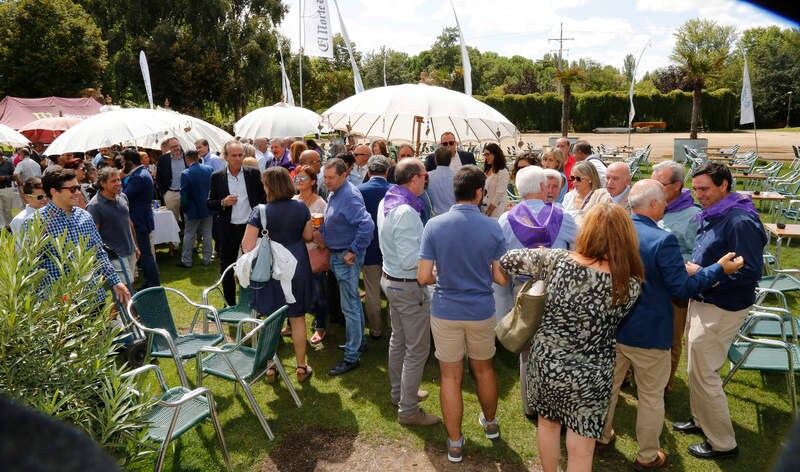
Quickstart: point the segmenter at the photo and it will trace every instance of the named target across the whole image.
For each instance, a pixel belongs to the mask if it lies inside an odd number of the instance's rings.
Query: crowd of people
[[[327,155],[315,142],[280,138],[230,141],[217,156],[204,139],[185,151],[175,138],[164,141],[160,154],[132,149],[98,149],[95,154],[50,156],[23,147],[0,165],[0,215],[19,239],[29,237],[30,223],[37,214],[50,234],[65,232],[73,243],[85,236],[98,253],[97,284],[104,278],[118,300],[125,302],[140,270],[140,288],[160,285],[159,270],[149,238],[154,226],[152,203],[156,198],[173,213],[184,231],[179,267],[192,268],[196,244],[203,266],[218,259],[226,305],[236,305],[238,284],[229,268],[241,253],[252,250],[263,232],[287,248],[298,262],[291,281],[251,282],[249,306],[261,317],[289,304],[286,334],[292,337],[299,381],[306,381],[314,372],[307,355],[306,313],[314,316],[310,343],[322,343],[331,320],[344,319],[343,359],[327,373],[334,377],[358,369],[369,338],[389,336],[388,369],[390,396],[399,424],[423,426],[445,423],[448,460],[459,463],[464,454],[462,381],[467,357],[482,411],[477,419],[489,440],[499,438],[498,387],[493,365],[496,348],[494,325],[510,310],[524,281],[543,280],[548,292],[541,327],[520,354],[521,397],[526,416],[537,422],[539,451],[544,471],[558,470],[561,428],[567,429],[568,470],[591,470],[593,457],[615,442],[614,413],[621,386],[632,369],[638,402],[635,436],[640,448],[633,466],[638,470],[658,469],[668,461],[659,441],[664,419],[664,396],[671,391],[685,336],[692,419],[672,425],[677,432],[705,434],[706,441],[688,447],[691,455],[712,460],[739,452],[718,370],[754,299],[767,237],[750,199],[734,191],[730,170],[722,164],[706,163],[690,176],[699,206],[684,186],[684,166],[670,161],[654,165],[652,177],[633,183],[626,163],[604,164],[588,142],[561,139],[545,154],[522,153],[510,167],[500,145],[484,146],[482,169],[473,154],[461,150],[453,132],[443,133],[436,151],[421,160],[407,144],[394,149],[381,139],[369,145],[332,145]],[[420,387],[432,340],[440,371],[441,418],[419,407],[429,394]],[[14,217],[5,209],[11,181],[17,181],[26,208]],[[312,270],[311,251],[328,250],[328,268]],[[49,278],[58,277],[57,265],[43,261]],[[382,293],[388,304],[388,324],[381,313]],[[515,189],[521,201],[509,203],[509,187]],[[266,365],[267,378],[275,378],[275,369]],[[358,287],[363,278],[364,301]]]

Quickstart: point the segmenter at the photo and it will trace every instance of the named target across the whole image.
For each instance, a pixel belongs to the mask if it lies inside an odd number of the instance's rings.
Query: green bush
[[[121,463],[135,463],[151,451],[143,436],[142,409],[146,407],[148,399],[133,394],[131,379],[120,379],[125,368],[117,365],[113,341],[120,331],[107,325],[111,304],[99,305],[96,287],[90,281],[98,266],[94,250],[87,250],[85,245],[66,243],[63,237],[30,238],[20,247],[8,231],[0,233],[0,394],[72,424],[88,434]],[[44,248],[51,243],[55,249],[63,275],[45,291],[38,290],[46,271],[39,267],[46,253]],[[37,220],[29,230],[29,234],[41,234]]]
[[[541,94],[515,95],[476,97],[503,114],[523,132],[560,130],[561,109],[562,97],[554,93]],[[588,132],[598,127],[627,127],[630,102],[628,92],[593,92],[573,93],[571,102],[571,128],[578,132]],[[665,94],[634,94],[635,121],[666,121],[668,131],[688,131],[691,125],[692,93],[675,90]],[[739,102],[738,96],[728,89],[722,89],[712,92],[704,92],[701,101],[701,127],[706,131],[731,131],[735,128]]]

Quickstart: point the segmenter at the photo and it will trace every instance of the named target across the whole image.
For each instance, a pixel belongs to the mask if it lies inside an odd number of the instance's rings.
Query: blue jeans
[[[349,265],[344,262],[343,257],[348,252],[331,252],[330,260],[332,270],[338,282],[342,310],[346,324],[346,339],[344,360],[348,362],[356,362],[359,358],[359,349],[362,345],[365,326],[364,314],[358,290],[359,276],[364,260],[364,254],[357,255],[354,265]]]
[[[142,289],[160,285],[160,276],[153,252],[151,251],[150,236],[150,231],[141,231],[136,227],[136,239],[141,255],[140,254],[139,264],[142,270],[143,279]]]

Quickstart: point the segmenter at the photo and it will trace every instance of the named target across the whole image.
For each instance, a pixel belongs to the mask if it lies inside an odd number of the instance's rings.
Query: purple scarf
[[[560,229],[563,218],[563,211],[557,206],[547,202],[537,215],[534,215],[532,210],[522,201],[511,209],[508,214],[508,222],[514,234],[525,248],[546,247],[550,248],[555,241]]]
[[[754,217],[758,219],[759,215],[750,198],[737,192],[731,192],[729,195],[707,208],[693,218],[693,220],[701,219],[708,220],[714,220],[726,214],[733,209],[739,209],[744,211]]]
[[[674,201],[670,203],[666,206],[665,213],[677,212],[690,207],[694,206],[694,200],[692,196],[691,190],[685,188],[678,197]]]
[[[409,205],[416,211],[421,214],[424,207],[423,201],[407,188],[399,185],[393,184],[388,190],[385,195],[383,212],[385,216],[393,209],[405,204]]]

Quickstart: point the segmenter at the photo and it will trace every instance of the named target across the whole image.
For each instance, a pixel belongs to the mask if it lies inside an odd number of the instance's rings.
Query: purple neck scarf
[[[560,229],[563,218],[563,211],[558,207],[550,203],[546,203],[543,208],[539,211],[538,215],[534,215],[533,211],[522,201],[511,209],[508,214],[508,222],[514,234],[525,248],[546,247],[550,248],[555,241]]]
[[[384,207],[383,212],[385,216],[393,209],[402,205],[406,204],[412,207],[416,211],[421,214],[424,207],[423,201],[408,189],[402,186],[394,184],[387,191],[384,198]]]
[[[666,206],[665,213],[677,212],[690,207],[694,206],[694,200],[692,196],[691,190],[685,188],[678,197],[672,202]]]
[[[750,198],[737,192],[731,192],[730,194],[716,203],[705,209],[699,214],[694,217],[693,220],[699,219],[710,220],[716,219],[726,214],[733,209],[739,209],[758,219],[759,215]]]

